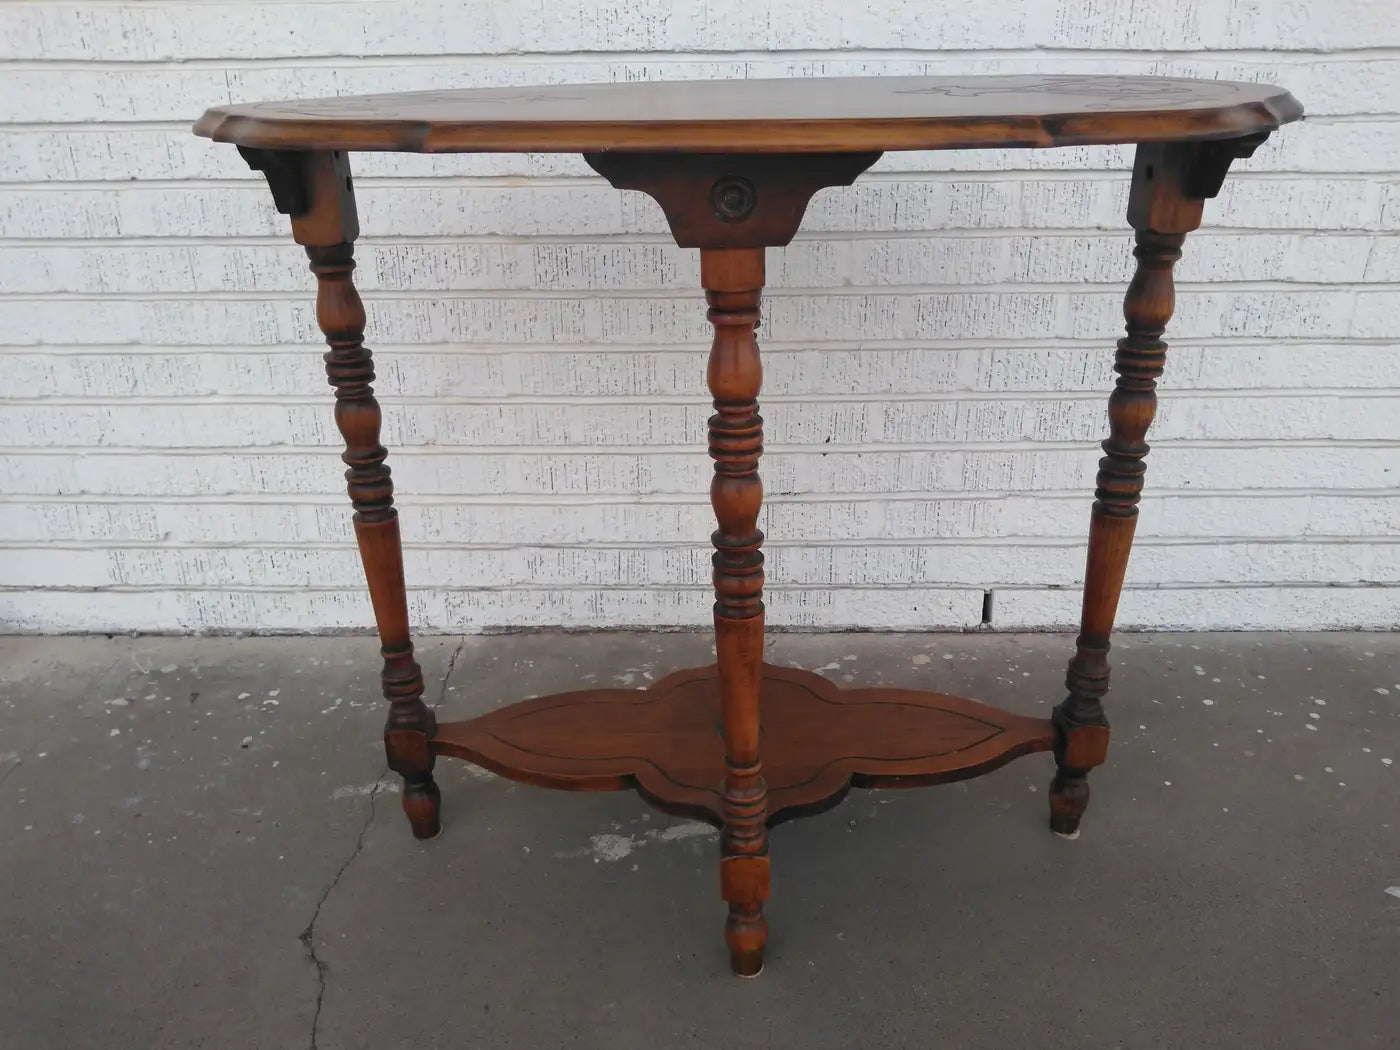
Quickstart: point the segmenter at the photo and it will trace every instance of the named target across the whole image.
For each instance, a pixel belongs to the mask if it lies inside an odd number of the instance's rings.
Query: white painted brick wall
[[[1239,167],[1187,247],[1139,534],[1119,621],[1139,627],[1390,627],[1400,622],[1400,26],[1389,3],[1311,0],[1009,0],[996,4],[726,0],[679,7],[664,0],[376,0],[212,2],[0,2],[0,463],[0,628],[24,630],[324,629],[368,626],[312,308],[312,280],[264,186],[230,148],[193,138],[187,125],[207,104],[298,96],[547,82],[927,73],[1124,72],[1270,81],[1290,87],[1310,112]],[[975,626],[992,590],[994,628],[1073,625],[1090,495],[1130,260],[1123,216],[1130,149],[889,154],[856,187],[819,194],[797,242],[771,254],[764,327],[771,622],[793,626]],[[412,615],[425,632],[516,625],[692,624],[709,618],[703,358],[708,341],[694,253],[674,248],[650,199],[609,189],[573,156],[356,156],[364,238],[358,252],[402,510]]]

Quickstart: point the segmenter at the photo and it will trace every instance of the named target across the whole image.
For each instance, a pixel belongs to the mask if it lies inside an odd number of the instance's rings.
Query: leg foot
[[[733,971],[740,976],[753,977],[762,969],[768,929],[763,913],[764,902],[768,899],[770,890],[770,871],[768,855],[737,855],[727,852],[732,846],[725,841],[726,854],[721,861],[721,895],[728,905],[728,914],[725,925],[725,939],[729,949]]]
[[[1072,774],[1060,769],[1052,782],[1050,789],[1050,826],[1052,831],[1063,838],[1076,839],[1079,835],[1080,821],[1088,805],[1090,791],[1086,776]]]
[[[435,758],[430,749],[428,732],[414,730],[391,729],[385,733],[386,754],[389,766],[403,778],[402,807],[410,822],[414,836],[419,840],[435,838],[440,832],[440,791],[432,776]],[[420,721],[426,721],[430,729],[435,732],[435,722],[430,711],[425,708],[418,715]],[[421,684],[414,684],[414,688],[421,692]],[[417,682],[421,683],[421,675],[416,675]]]
[[[1051,830],[1063,837],[1077,837],[1081,819],[1090,800],[1090,790],[1087,778],[1090,771],[1106,760],[1110,731],[1101,706],[1094,701],[1076,702],[1072,696],[1052,712],[1052,720],[1055,730],[1054,753],[1058,769],[1050,787]],[[1071,677],[1075,675],[1076,663],[1071,663]],[[1082,647],[1076,660],[1081,660],[1085,651]]]
[[[760,906],[749,908],[731,905],[725,929],[725,939],[730,951],[731,965],[734,973],[739,976],[749,978],[757,977],[763,967],[763,957],[767,936],[767,925]]]
[[[414,837],[421,840],[435,839],[441,833],[440,816],[441,800],[440,791],[431,774],[427,773],[415,778],[404,777],[402,805],[411,825]]]

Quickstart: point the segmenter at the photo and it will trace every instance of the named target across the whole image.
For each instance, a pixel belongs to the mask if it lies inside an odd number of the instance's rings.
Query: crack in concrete
[[[0,774],[0,786],[15,772],[20,768],[23,763],[23,758],[17,760],[2,774]]]
[[[459,639],[458,643],[450,656],[446,670],[441,680],[438,698],[432,706],[434,710],[445,702],[448,684],[457,662],[467,643],[467,636],[463,635]]]
[[[391,771],[386,768],[369,793],[368,813],[358,835],[353,850],[340,867],[319,899],[309,922],[299,936],[317,973],[317,992],[309,1040],[310,1050],[318,1050],[319,1025],[326,988],[327,966],[317,953],[315,941],[315,927],[324,905],[350,866],[362,851],[366,834],[375,817],[378,796]],[[441,679],[435,708],[445,701],[448,684],[457,662],[467,643],[468,636],[462,635],[450,656],[446,669]]]
[[[298,938],[306,948],[310,960],[317,969],[317,991],[309,1041],[310,1050],[318,1050],[318,1031],[326,985],[327,965],[319,958],[315,943],[315,927],[323,906],[350,866],[362,851],[366,834],[374,819],[378,795],[389,773],[387,767],[369,794],[368,813],[360,829],[353,850],[337,871],[318,901],[310,920]]]

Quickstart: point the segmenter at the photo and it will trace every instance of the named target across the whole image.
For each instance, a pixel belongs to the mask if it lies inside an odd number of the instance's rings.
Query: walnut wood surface
[[[984,77],[713,82],[447,92],[216,108],[198,123],[199,134],[236,142],[250,165],[263,173],[317,275],[317,316],[331,350],[326,355],[360,548],[384,655],[383,688],[391,706],[384,736],[390,765],[405,778],[403,802],[416,836],[438,831],[439,794],[431,773],[437,754],[465,758],[516,780],[587,791],[634,787],[663,810],[696,816],[721,827],[721,892],[729,907],[726,937],[735,971],[752,976],[762,965],[769,880],[768,825],[836,803],[851,786],[911,786],[978,776],[1022,754],[1053,749],[1057,770],[1050,792],[1051,827],[1075,834],[1089,798],[1088,773],[1107,758],[1108,646],[1130,552],[1173,299],[1172,267],[1234,159],[1249,155],[1276,125],[1299,118],[1301,108],[1280,88],[1220,82],[1120,77]],[[1026,718],[939,693],[887,688],[840,690],[815,674],[764,665],[762,588],[760,360],[756,337],[765,247],[789,242],[817,188],[848,184],[886,149],[1130,142],[1139,142],[1128,207],[1138,265],[1124,303],[1126,335],[1118,342],[1108,424],[1092,513],[1080,632],[1066,678],[1068,695],[1048,719]],[[470,721],[436,725],[411,642],[399,533],[369,350],[363,344],[365,313],[351,278],[357,224],[348,149],[435,151],[577,151],[614,185],[646,191],[662,205],[678,244],[701,248],[701,275],[715,331],[708,374],[716,412],[710,419],[717,666],[675,673],[646,691],[594,689],[526,701]]]
[[[1066,677],[1068,696],[1053,712],[1057,773],[1049,791],[1052,830],[1064,835],[1076,835],[1090,796],[1087,774],[1106,759],[1110,732],[1102,701],[1108,689],[1110,637],[1131,551],[1149,449],[1145,439],[1157,408],[1156,381],[1163,373],[1168,348],[1163,336],[1174,309],[1174,271],[1186,234],[1200,226],[1205,199],[1218,193],[1232,159],[1252,153],[1262,139],[1247,137],[1222,143],[1148,144],[1138,147],[1129,198],[1128,219],[1135,231],[1135,271],[1123,303],[1126,335],[1117,342],[1114,367],[1118,375],[1109,403],[1110,436],[1104,441],[1091,516],[1080,631]]]
[[[879,158],[879,152],[827,152],[819,154],[705,153],[611,152],[584,154],[584,160],[615,187],[644,191],[660,204],[678,247],[721,248],[774,247],[788,244],[796,233],[812,196],[821,188],[849,185]]]
[[[438,833],[440,792],[432,776],[433,756],[425,745],[434,725],[433,715],[423,702],[424,682],[411,643],[397,511],[393,504],[393,488],[385,449],[380,443],[381,411],[370,384],[375,379],[371,354],[362,341],[366,314],[351,279],[354,263],[350,243],[327,247],[306,247],[318,283],[317,316],[331,349],[323,356],[328,377],[336,392],[335,419],[347,445],[343,457],[349,495],[355,510],[353,522],[380,637],[383,660],[382,689],[391,706],[384,731],[388,764],[404,777],[403,806],[417,838],[432,838]]]
[[[425,152],[586,152],[610,150],[685,150],[701,152],[781,152],[938,149],[1194,140],[1263,133],[1302,116],[1301,106],[1283,89],[1268,85],[1177,78],[1075,75],[1016,75],[1010,76],[821,78],[570,85],[431,91],[211,107],[193,127],[197,135],[266,149],[323,149]]]
[[[1052,748],[1052,729],[1048,720],[1013,715],[979,703],[938,693],[885,687],[841,689],[815,673],[764,664],[762,670],[762,752],[767,791],[767,825],[836,804],[852,786],[880,788],[940,783],[977,776],[1019,756]],[[725,825],[725,758],[716,667],[676,671],[645,690],[601,689],[559,694],[521,702],[468,721],[440,723],[431,746],[436,753],[466,759],[504,776],[546,787],[580,790],[635,789],[661,810]]]
[[[757,400],[761,384],[760,352],[755,336],[765,272],[764,247],[701,250],[701,275],[714,334],[706,373],[715,411],[708,421],[709,451],[715,467],[709,492],[718,527],[712,535],[715,601],[713,609],[723,739],[725,743],[721,891],[730,908],[725,934],[735,972],[750,977],[760,970],[768,931],[761,909],[768,896],[769,863],[766,821],[767,789],[760,752],[760,705],[764,628],[762,532],[756,527],[764,490],[757,470],[763,447],[763,422]]]
[[[277,158],[260,155],[247,158],[290,192],[294,187],[298,205],[292,220],[294,238],[304,246],[317,282],[316,317],[330,349],[323,357],[328,380],[335,390],[335,420],[346,444],[343,459],[348,492],[354,511],[353,524],[381,643],[383,696],[391,703],[383,733],[388,765],[403,777],[402,805],[416,838],[433,838],[439,831],[440,792],[432,776],[434,757],[427,743],[435,728],[434,715],[423,701],[424,683],[411,640],[399,526],[386,450],[380,442],[382,414],[371,384],[375,378],[371,350],[364,345],[365,309],[353,281],[353,242],[359,231],[349,167],[344,154],[320,153],[303,156],[293,172],[277,171]]]

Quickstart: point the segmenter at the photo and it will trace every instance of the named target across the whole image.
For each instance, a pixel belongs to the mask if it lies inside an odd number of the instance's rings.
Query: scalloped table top
[[[667,151],[771,153],[1057,146],[1227,138],[1266,132],[1302,116],[1302,108],[1285,89],[1269,85],[1178,78],[1087,75],[1016,75],[1012,76],[812,78],[647,82],[428,91],[211,107],[193,127],[200,136],[262,149],[424,152],[528,152]]]

